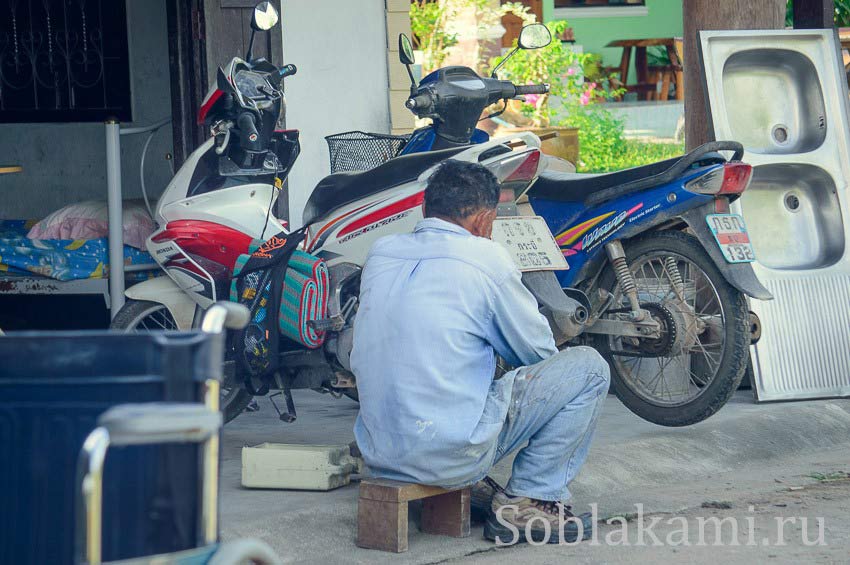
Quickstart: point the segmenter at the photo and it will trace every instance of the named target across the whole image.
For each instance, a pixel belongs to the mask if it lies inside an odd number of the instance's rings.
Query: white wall
[[[358,130],[390,133],[388,93],[387,40],[384,0],[282,0],[282,20],[284,61],[298,66],[298,74],[285,80],[287,103],[287,128],[300,130],[302,152],[289,178],[290,219],[292,227],[299,227],[304,204],[316,183],[329,173],[329,156],[324,136],[351,130]]]
[[[98,123],[79,124],[0,124],[0,162],[19,164],[24,168],[23,173],[0,176],[0,218],[11,219],[40,218],[67,204],[88,199],[106,199],[105,146],[103,125]],[[171,115],[170,83],[165,0],[128,0],[129,46],[134,119],[133,125],[146,125]],[[154,197],[158,196],[171,176],[163,155],[172,150],[171,128],[167,125],[155,137],[148,152],[146,184]],[[123,186],[125,198],[140,198],[139,162],[144,136],[122,137]]]

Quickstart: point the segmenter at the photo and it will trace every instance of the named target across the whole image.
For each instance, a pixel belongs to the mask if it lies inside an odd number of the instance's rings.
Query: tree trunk
[[[690,150],[704,143],[714,140],[713,129],[708,121],[707,103],[704,90],[697,32],[701,30],[762,29],[780,29],[784,27],[786,1],[779,0],[683,0],[684,38],[684,74],[686,147]]]
[[[834,0],[794,0],[793,4],[793,20],[794,28],[803,29],[811,29],[832,28],[834,25],[834,17],[835,9]]]

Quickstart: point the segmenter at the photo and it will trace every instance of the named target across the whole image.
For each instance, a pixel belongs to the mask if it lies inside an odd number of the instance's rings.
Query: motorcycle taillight
[[[518,161],[512,160],[506,160],[505,165],[509,164],[515,167],[505,179],[501,182],[520,182],[525,181],[529,183],[537,176],[541,155],[540,150],[532,150],[517,156],[522,159]]]
[[[750,181],[752,173],[752,165],[736,162],[734,163],[727,163],[685,184],[685,189],[694,193],[708,195],[731,194],[740,194],[746,189]]]
[[[501,179],[501,185],[500,202],[511,202],[519,198],[536,178],[540,167],[541,155],[540,150],[534,149],[507,157],[497,164],[493,171],[496,176]]]

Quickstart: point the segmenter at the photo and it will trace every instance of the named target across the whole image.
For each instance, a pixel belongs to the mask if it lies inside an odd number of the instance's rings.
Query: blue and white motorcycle
[[[520,218],[542,217],[568,267],[555,271],[562,291],[585,306],[587,313],[582,336],[570,341],[594,345],[611,363],[613,390],[632,411],[647,420],[666,426],[684,426],[704,420],[723,406],[741,383],[748,361],[748,347],[760,327],[757,317],[749,311],[746,297],[764,300],[773,298],[756,277],[750,263],[756,260],[743,218],[730,212],[729,206],[748,186],[753,168],[741,161],[744,148],[737,142],[714,142],[702,146],[681,157],[608,174],[576,174],[544,168],[530,185],[523,185],[508,198]],[[526,94],[547,92],[547,85],[518,86],[495,77],[483,78],[467,67],[445,67],[413,83],[406,105],[418,118],[431,118],[432,124],[415,132],[400,154],[406,155],[492,143],[486,133],[475,128],[483,111],[492,104]],[[527,261],[529,269],[558,265],[545,249],[549,234],[540,237],[540,224],[516,223],[510,234],[519,261]],[[524,27],[518,48],[537,48],[549,42],[548,30],[540,24]],[[408,37],[399,37],[401,62],[410,68],[414,58]],[[720,151],[732,153],[728,160]]]

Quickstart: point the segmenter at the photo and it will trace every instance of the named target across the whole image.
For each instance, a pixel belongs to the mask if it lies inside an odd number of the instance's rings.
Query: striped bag
[[[283,335],[311,349],[319,348],[324,342],[325,336],[324,332],[317,332],[309,322],[324,319],[326,314],[329,291],[328,271],[324,260],[297,249],[290,258],[284,281],[280,302],[279,321],[279,329]]]

